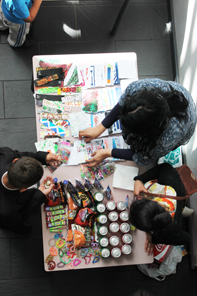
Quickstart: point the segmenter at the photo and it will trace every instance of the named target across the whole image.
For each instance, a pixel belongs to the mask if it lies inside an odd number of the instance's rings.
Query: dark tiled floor
[[[38,42],[33,49],[12,49],[7,43],[7,32],[0,32],[0,119],[1,127],[0,132],[1,146],[9,146],[13,149],[35,151],[34,143],[36,140],[34,103],[32,93],[30,89],[32,73],[32,56],[40,54],[66,54],[89,53],[120,52],[133,51],[137,53],[139,74],[139,78],[156,77],[167,80],[173,80],[172,60],[169,34],[165,34],[165,24],[169,21],[166,0],[131,0],[130,5],[123,21],[115,37],[109,36],[123,0],[79,0],[73,4],[69,1],[49,1],[43,2],[33,27],[32,32]],[[134,266],[104,269],[81,271],[48,273],[44,271],[43,264],[42,239],[40,213],[36,213],[30,220],[33,227],[32,235],[24,236],[17,235],[0,229],[0,295],[9,296],[28,296],[32,295],[41,296],[57,296],[65,294],[78,295],[92,294],[97,295],[130,295],[138,289],[147,289],[157,295],[197,295],[196,274],[189,270],[187,257],[184,257],[182,263],[178,264],[176,275],[168,276],[164,282],[158,282],[145,276]],[[81,30],[81,37],[73,39],[63,31],[63,23],[74,29]]]

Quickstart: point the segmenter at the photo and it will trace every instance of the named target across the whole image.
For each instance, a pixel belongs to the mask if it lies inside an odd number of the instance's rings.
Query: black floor
[[[11,49],[6,40],[8,32],[0,32],[0,119],[1,127],[0,132],[1,146],[8,146],[14,149],[35,151],[36,134],[34,102],[30,88],[32,75],[32,56],[36,55],[119,52],[125,52],[132,51],[137,53],[138,62],[139,78],[157,77],[166,80],[173,80],[173,71],[170,41],[170,36],[165,33],[165,24],[169,21],[166,0],[131,0],[130,5],[123,21],[115,37],[110,36],[110,32],[120,9],[123,0],[82,0],[78,1],[55,1],[43,2],[32,30],[37,42],[35,47],[31,49]],[[190,270],[187,255],[177,267],[177,271],[175,275],[168,276],[162,283],[144,276],[135,266],[80,271],[54,272],[48,273],[44,271],[43,264],[42,238],[40,213],[36,213],[30,220],[34,230],[29,236],[19,236],[7,231],[0,230],[0,296],[27,296],[34,295],[38,296],[83,295],[91,294],[96,295],[131,295],[135,290],[146,289],[159,296],[170,295],[197,295],[197,288],[196,273]],[[63,23],[74,29],[81,30],[81,37],[72,38],[63,31]]]

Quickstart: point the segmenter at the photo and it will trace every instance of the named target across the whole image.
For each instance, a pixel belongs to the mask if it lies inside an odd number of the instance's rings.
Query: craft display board
[[[119,68],[121,74],[123,72],[122,76],[126,77],[133,81],[138,79],[137,66],[137,59],[135,53],[110,53],[108,54],[93,54],[71,55],[38,56],[33,56],[33,71],[34,79],[36,79],[36,69],[39,65],[39,60],[47,61],[58,64],[80,63],[101,62],[105,61],[108,62],[115,62],[122,61],[122,65],[126,66],[129,71],[129,75],[125,73],[123,68]],[[127,265],[151,263],[153,262],[153,255],[148,256],[144,250],[145,238],[145,233],[138,230],[131,232],[133,239],[131,244],[132,252],[130,255],[123,255],[117,259],[111,257],[106,259],[101,259],[96,263],[92,263],[86,264],[85,260],[81,258],[81,263],[74,268],[76,269],[80,269],[101,267],[105,267]],[[58,179],[58,181],[70,180],[75,185],[75,177],[83,182],[82,178],[80,176],[80,168],[79,164],[74,166],[61,166],[52,174],[46,167],[44,170],[44,175],[42,179],[46,178],[46,176],[51,176]],[[133,194],[132,191],[112,187],[113,185],[113,174],[104,179],[101,183],[105,190],[109,184],[112,191],[113,198],[115,202],[122,200],[125,201],[127,195],[132,198]],[[50,233],[46,226],[46,221],[44,209],[42,205],[42,220],[43,242],[44,260],[49,254],[49,240],[54,237],[54,233]],[[41,141],[40,134],[40,127],[38,115],[36,111],[37,140],[37,141]],[[136,167],[135,163],[130,161],[126,161],[117,163],[120,165]],[[81,107],[72,107],[72,112],[77,112],[81,111]],[[66,266],[58,269],[57,265],[53,271],[68,270]],[[70,136],[67,140],[76,141],[77,139]],[[44,269],[49,272],[47,265],[44,261]],[[67,230],[63,228],[63,236],[65,236]],[[59,259],[54,257],[55,263],[59,262]]]

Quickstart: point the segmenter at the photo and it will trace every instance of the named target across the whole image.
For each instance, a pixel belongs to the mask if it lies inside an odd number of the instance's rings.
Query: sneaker
[[[182,216],[184,217],[188,217],[192,215],[194,213],[194,209],[191,209],[185,206],[182,212]]]
[[[22,46],[21,47],[25,48],[29,48],[35,46],[36,42],[35,40],[29,37],[26,37],[26,39]]]

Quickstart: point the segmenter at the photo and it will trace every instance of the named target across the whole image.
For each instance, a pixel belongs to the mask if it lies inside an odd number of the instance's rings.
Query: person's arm
[[[173,171],[175,169],[169,164],[165,163],[163,164],[157,165],[154,167],[145,172],[145,173],[135,177],[134,180],[139,180],[143,183],[145,183],[151,180],[158,179],[159,179],[160,175],[162,172],[164,170],[169,173],[170,173],[172,167]],[[167,184],[166,184],[164,185],[169,185]],[[167,166],[167,171],[166,169]]]
[[[118,120],[118,116],[120,115],[121,106],[119,104],[119,103],[114,106],[114,107],[109,113],[103,120],[102,122],[101,122],[104,127],[106,128],[110,128],[113,124],[115,122]]]
[[[13,153],[15,158],[19,158],[23,156],[25,156],[33,158],[37,160],[43,164],[43,165],[47,165],[47,164],[51,165],[54,162],[56,165],[59,160],[60,160],[58,155],[55,155],[57,154],[47,152],[39,151],[35,153],[31,152],[20,152],[16,150],[14,150]]]
[[[145,246],[144,249],[146,253],[147,251],[147,255],[152,255],[153,253],[154,245],[152,241],[152,234],[149,232],[145,232],[146,234]]]
[[[84,140],[85,142],[89,142],[94,139],[98,138],[106,129],[102,124],[101,122],[99,125],[95,127],[91,127],[84,130],[79,131],[79,140]]]
[[[111,127],[114,122],[118,120],[118,117],[120,113],[120,110],[121,108],[119,104],[117,104],[109,113],[105,118],[99,125],[95,127],[91,127],[84,130],[79,131],[79,140],[85,139],[84,140],[85,142],[89,142],[94,139],[98,138],[107,128]]]
[[[29,14],[30,13],[28,17],[28,18],[22,20],[29,23],[33,22],[39,10],[40,6],[42,2],[42,0],[34,0],[32,6],[29,10]]]
[[[46,162],[46,157],[48,153],[48,152],[39,151],[35,153],[33,152],[20,152],[17,150],[13,150],[13,153],[15,158],[19,158],[23,156],[25,156],[33,158],[37,160],[43,164],[44,165],[48,164]]]
[[[133,152],[133,150],[131,149],[121,149],[113,148],[111,153],[113,158],[116,158],[128,160],[132,160]]]
[[[45,177],[47,178],[43,180],[41,184],[37,190],[31,189],[28,190],[28,189],[20,194],[22,196],[18,198],[21,199],[25,200],[25,197],[30,200],[18,211],[21,212],[24,220],[27,220],[31,214],[35,213],[46,200],[46,197],[50,192],[54,186],[53,178],[51,177]],[[45,183],[49,180],[51,181],[51,186],[50,184],[49,188],[45,188]]]
[[[92,157],[91,159],[86,161],[89,167],[94,167],[96,166],[105,159],[109,157],[119,158],[121,159],[132,160],[132,150],[130,149],[119,149],[113,148],[115,149],[100,149],[95,151],[91,156]]]

